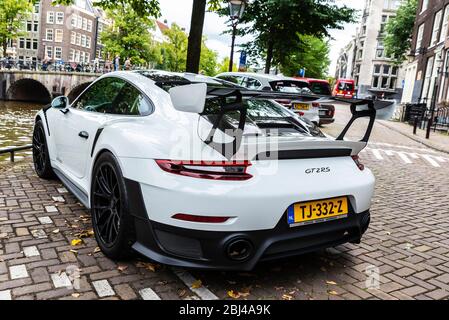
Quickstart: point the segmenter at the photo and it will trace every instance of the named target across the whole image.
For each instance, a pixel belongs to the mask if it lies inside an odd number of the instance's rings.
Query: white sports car
[[[353,100],[351,108],[354,116],[342,134],[335,140],[322,134],[316,127],[275,102],[276,93],[247,91],[216,79],[190,74],[178,74],[156,71],[110,73],[99,78],[71,103],[64,97],[59,97],[37,114],[34,131],[33,150],[35,169],[40,178],[48,179],[57,176],[63,183],[91,212],[95,236],[102,251],[112,259],[124,259],[136,251],[159,263],[188,267],[223,269],[250,270],[260,261],[300,254],[349,242],[358,243],[369,226],[371,201],[375,181],[373,174],[361,164],[357,155],[366,146],[375,118],[375,111],[372,105],[360,111],[357,106],[367,102]],[[359,142],[344,141],[344,136],[354,120],[363,116],[371,117],[365,137]]]

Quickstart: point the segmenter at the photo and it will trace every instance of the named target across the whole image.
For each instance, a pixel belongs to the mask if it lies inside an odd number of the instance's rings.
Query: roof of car
[[[224,76],[228,75],[239,76],[249,76],[253,77],[266,79],[271,81],[280,80],[285,80],[286,78],[287,77],[277,75],[267,74],[256,73],[246,72],[225,72],[227,73],[222,73],[216,76]]]

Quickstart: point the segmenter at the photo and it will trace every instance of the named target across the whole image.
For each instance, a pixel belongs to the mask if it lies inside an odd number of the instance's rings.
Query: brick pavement
[[[95,240],[89,233],[91,228],[89,214],[58,181],[46,182],[36,177],[28,161],[0,170],[0,299],[195,299],[215,297],[231,299],[228,292],[233,289],[233,295],[242,299],[446,299],[449,295],[449,189],[449,171],[443,155],[382,126],[376,125],[370,149],[362,154],[363,161],[377,176],[376,194],[372,206],[372,224],[360,245],[349,244],[298,257],[260,264],[251,272],[226,272],[187,270],[190,283],[186,285],[172,268],[154,265],[145,260],[138,258],[130,262],[113,262],[98,252]],[[374,266],[380,270],[379,288],[367,289],[368,272]],[[330,132],[341,129],[344,117],[324,131]],[[201,290],[190,288],[192,280],[201,279]],[[71,246],[72,239],[79,238],[80,234],[84,236],[82,245]],[[439,166],[432,165],[423,155],[430,155]],[[410,163],[400,156],[405,151]],[[375,150],[381,154],[381,160]]]

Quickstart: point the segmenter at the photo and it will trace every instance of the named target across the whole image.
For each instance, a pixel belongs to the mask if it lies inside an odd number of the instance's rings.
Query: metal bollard
[[[416,135],[417,133],[418,122],[418,118],[416,116],[414,119],[414,125],[413,134]]]

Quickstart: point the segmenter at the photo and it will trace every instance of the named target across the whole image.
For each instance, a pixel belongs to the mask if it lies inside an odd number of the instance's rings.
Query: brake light
[[[361,163],[360,158],[358,155],[354,155],[356,156],[352,156],[352,158],[357,166],[362,172],[365,168],[364,164]]]
[[[229,220],[231,218],[229,217],[219,217],[205,216],[201,216],[186,214],[176,214],[171,217],[174,219],[191,222],[204,223],[223,223]]]
[[[170,173],[194,178],[216,180],[227,180],[242,181],[251,179],[252,175],[248,174],[247,169],[252,164],[248,161],[191,161],[169,160],[156,160],[156,162],[161,169]]]
[[[313,107],[318,108],[320,107],[320,103],[314,102],[312,104]]]

